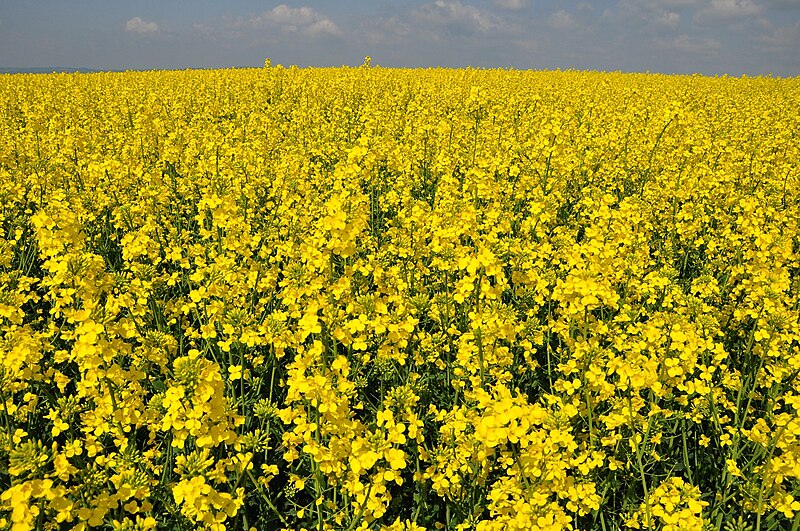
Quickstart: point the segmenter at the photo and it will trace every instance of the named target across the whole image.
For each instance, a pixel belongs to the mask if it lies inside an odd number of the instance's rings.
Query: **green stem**
[[[346,531],[352,531],[355,527],[356,523],[360,521],[362,517],[367,504],[369,499],[369,497],[373,483],[371,481],[366,492],[364,502],[362,503],[358,513],[354,519],[351,522]]]
[[[284,526],[288,526],[288,522],[286,520],[271,501],[264,491],[262,490],[261,486],[256,479],[248,469],[245,472],[261,495],[261,497],[267,504],[280,520]]]
[[[628,395],[628,403],[631,426],[635,452],[635,456],[637,461],[637,465],[644,493],[645,500],[644,500],[646,512],[646,520],[645,525],[647,529],[651,528],[651,515],[649,495],[649,490],[648,488],[641,457],[641,448],[635,439],[636,432],[633,415],[632,401],[629,390]],[[646,443],[644,436],[642,439],[642,444]]]
[[[13,434],[11,424],[11,417],[9,413],[6,401],[5,394],[0,391],[0,401],[2,402],[5,415],[5,427],[7,434],[9,438],[9,444],[13,443],[12,442],[12,438]]]
[[[687,437],[686,432],[685,419],[681,419],[681,429],[682,443],[683,455],[684,467],[690,483],[694,484],[692,477],[691,467],[690,467],[688,455]]]

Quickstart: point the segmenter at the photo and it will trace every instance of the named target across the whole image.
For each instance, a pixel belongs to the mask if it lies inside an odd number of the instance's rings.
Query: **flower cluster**
[[[385,69],[366,59],[360,68],[303,69],[264,62],[264,68],[206,71],[30,75],[4,75],[0,84],[0,530],[79,529],[493,530],[656,529],[791,529],[800,525],[800,129],[799,79],[717,78],[609,73]]]

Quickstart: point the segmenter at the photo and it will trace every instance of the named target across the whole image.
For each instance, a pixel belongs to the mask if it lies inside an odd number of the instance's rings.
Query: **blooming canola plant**
[[[263,69],[0,76],[0,529],[279,529],[358,530],[797,529],[800,524],[800,230],[800,80],[612,73],[388,69],[366,65],[359,68],[302,69],[268,65]]]

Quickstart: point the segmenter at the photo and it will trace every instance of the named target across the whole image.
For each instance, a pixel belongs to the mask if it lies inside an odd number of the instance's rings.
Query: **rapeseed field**
[[[360,68],[303,69],[266,65],[263,69],[0,76],[0,529],[13,531],[70,529],[357,530],[798,530],[800,524],[800,80],[613,73],[387,69],[365,65]]]

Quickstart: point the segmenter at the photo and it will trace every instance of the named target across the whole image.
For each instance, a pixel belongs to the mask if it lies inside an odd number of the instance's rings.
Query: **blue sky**
[[[261,66],[267,56],[275,63],[306,65],[359,65],[367,54],[382,66],[510,67],[540,69],[581,69],[746,75],[800,76],[800,0],[600,0],[586,1],[510,0],[294,1],[216,0],[175,1],[57,0],[0,0],[0,67],[84,67],[98,69],[127,69]]]

